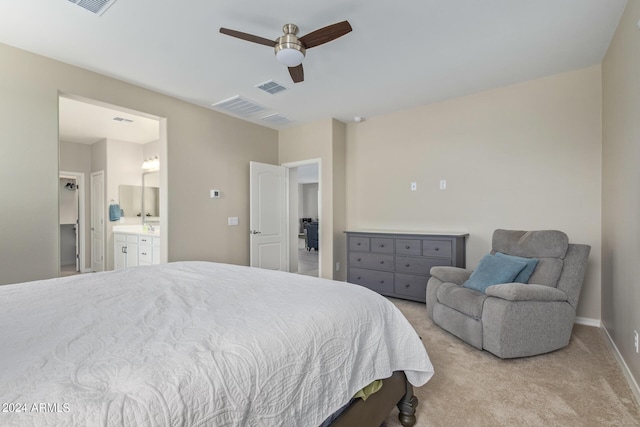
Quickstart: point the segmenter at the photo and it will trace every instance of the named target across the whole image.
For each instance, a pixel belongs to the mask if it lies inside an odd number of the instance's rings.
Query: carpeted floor
[[[618,365],[602,331],[598,328],[576,325],[569,346],[556,352],[529,358],[502,360],[487,352],[477,350],[439,328],[428,319],[424,304],[401,300],[390,299],[405,314],[423,340],[436,373],[426,385],[414,391],[420,402],[417,412],[417,426],[581,426],[640,426],[640,406],[635,402],[631,389]],[[386,421],[387,427],[400,426],[395,408]]]

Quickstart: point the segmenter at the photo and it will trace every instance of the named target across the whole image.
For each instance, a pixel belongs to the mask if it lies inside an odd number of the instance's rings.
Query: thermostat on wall
[[[210,192],[210,198],[220,198],[221,194],[222,193],[218,190],[211,189]]]

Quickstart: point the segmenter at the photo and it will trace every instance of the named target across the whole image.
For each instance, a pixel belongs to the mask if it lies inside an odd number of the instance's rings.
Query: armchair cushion
[[[526,285],[521,283],[506,283],[491,286],[486,289],[486,295],[490,297],[495,297],[511,301],[567,301],[567,294],[559,289],[543,285],[533,284]]]
[[[528,265],[524,262],[496,256],[489,254],[483,257],[475,270],[463,285],[466,288],[472,289],[484,293],[487,287],[498,284],[513,282],[513,279]]]
[[[446,282],[437,288],[437,301],[441,304],[476,320],[479,320],[482,316],[483,302],[488,297],[484,293],[462,287],[449,282]]]
[[[525,268],[514,278],[513,282],[520,283],[528,283],[529,279],[534,271],[537,265],[539,260],[536,258],[531,258],[519,257],[511,255],[504,254],[500,252],[496,252],[495,255],[499,257],[519,261],[527,263],[526,264]]]

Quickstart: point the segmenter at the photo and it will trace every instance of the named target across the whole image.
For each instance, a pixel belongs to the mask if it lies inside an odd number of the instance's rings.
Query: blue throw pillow
[[[537,258],[528,258],[509,255],[498,252],[494,255],[503,258],[524,262],[528,265],[513,279],[513,282],[522,283],[526,284],[533,273],[539,261]]]
[[[469,279],[463,284],[464,287],[476,290],[484,293],[487,287],[497,284],[507,283],[511,283],[513,280],[526,266],[525,262],[499,257],[488,254],[483,257],[477,267],[471,275]]]

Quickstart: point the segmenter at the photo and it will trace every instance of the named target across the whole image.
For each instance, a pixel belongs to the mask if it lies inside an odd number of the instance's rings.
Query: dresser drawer
[[[426,301],[426,291],[428,276],[421,276],[395,273],[394,286],[395,293],[423,301]]]
[[[368,252],[370,249],[370,239],[367,237],[351,236],[353,237],[349,237],[349,251],[363,251]]]
[[[149,265],[153,263],[153,253],[152,249],[153,247],[149,245],[139,246],[138,257],[138,264],[141,265]]]
[[[364,286],[374,291],[381,293],[393,293],[394,274],[390,272],[368,270],[357,268],[350,268],[348,274],[348,282]]]
[[[451,259],[423,258],[398,256],[395,260],[395,271],[401,273],[430,275],[430,269],[435,266],[451,266]]]
[[[349,266],[354,267],[388,271],[393,271],[394,267],[394,259],[393,255],[389,255],[372,253],[349,253]]]
[[[370,238],[370,248],[371,252],[382,253],[394,253],[394,240],[387,238]]]
[[[409,255],[422,256],[422,241],[418,239],[395,239],[395,250],[396,254],[403,255]]]
[[[423,255],[426,256],[449,258],[452,256],[452,242],[447,240],[423,240]]]

